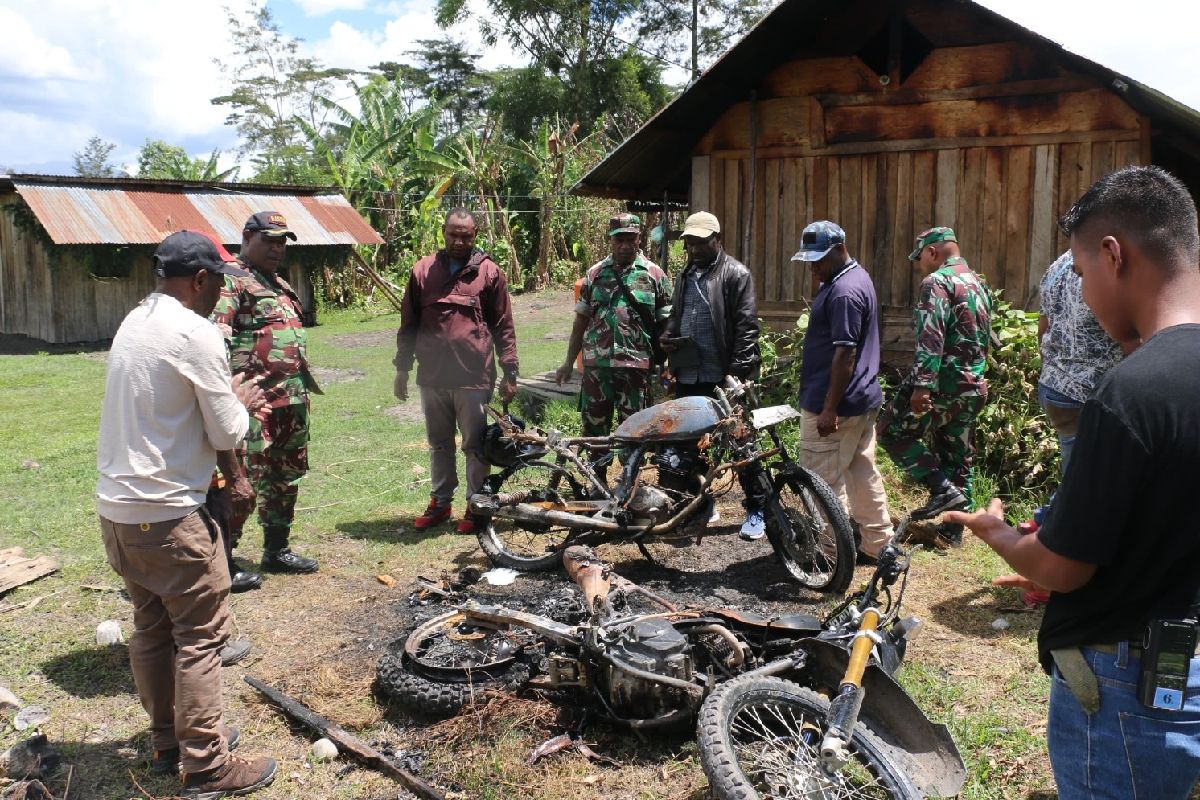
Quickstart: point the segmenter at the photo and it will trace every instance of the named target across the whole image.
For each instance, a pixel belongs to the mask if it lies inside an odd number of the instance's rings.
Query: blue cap
[[[803,231],[801,237],[800,249],[791,259],[792,261],[813,262],[820,260],[836,245],[845,243],[845,232],[839,225],[827,220],[822,220],[808,225]]]

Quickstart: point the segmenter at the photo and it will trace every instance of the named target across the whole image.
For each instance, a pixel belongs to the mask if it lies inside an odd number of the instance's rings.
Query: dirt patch
[[[321,386],[354,382],[365,378],[365,372],[355,369],[345,369],[329,367],[312,367],[310,371],[317,382]]]
[[[396,332],[388,330],[372,332],[341,334],[330,337],[329,341],[332,346],[343,348],[354,349],[374,347],[387,345],[394,346],[396,339]]]
[[[391,419],[404,423],[423,421],[424,417],[419,398],[411,396],[409,400],[403,403],[383,409],[383,415]]]

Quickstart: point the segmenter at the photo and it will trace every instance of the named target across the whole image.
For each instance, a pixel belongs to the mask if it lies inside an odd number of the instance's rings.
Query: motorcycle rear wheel
[[[382,656],[377,666],[377,683],[382,691],[394,697],[408,709],[422,715],[440,717],[453,715],[466,705],[482,697],[484,691],[496,689],[516,690],[525,685],[533,675],[531,667],[516,658],[517,652],[535,636],[526,630],[508,631],[486,626],[467,626],[460,612],[449,612],[417,624],[405,639],[401,647]]]
[[[765,517],[768,536],[788,573],[805,588],[843,594],[853,578],[855,551],[853,532],[848,518],[829,485],[818,476],[806,470],[797,470],[778,476],[775,480],[775,488],[768,501]],[[773,507],[775,503],[788,523],[784,526],[779,523]]]
[[[519,571],[542,571],[561,566],[562,554],[574,532],[571,528],[560,526],[540,526],[495,515],[478,527],[476,536],[481,547],[492,563]],[[586,499],[586,493],[566,468],[545,462],[532,461],[519,463],[501,473],[491,486],[496,493],[532,492],[531,502],[556,502]]]
[[[812,690],[779,678],[747,676],[721,684],[706,700],[700,712],[698,727],[700,761],[716,800],[782,800],[793,798],[832,800],[920,800],[923,796],[911,783],[885,744],[861,722],[856,725],[850,742],[851,758],[843,768],[830,776],[822,769],[819,752],[829,701]]]

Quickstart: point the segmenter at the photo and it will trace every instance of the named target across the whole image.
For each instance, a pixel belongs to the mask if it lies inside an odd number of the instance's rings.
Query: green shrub
[[[989,352],[987,373],[989,401],[979,416],[974,436],[977,449],[976,467],[995,477],[1001,497],[1029,499],[1030,494],[1045,497],[1057,482],[1059,453],[1055,436],[1037,402],[1037,384],[1041,366],[1037,332],[1038,313],[1017,309],[993,292],[992,326],[1000,344]]]

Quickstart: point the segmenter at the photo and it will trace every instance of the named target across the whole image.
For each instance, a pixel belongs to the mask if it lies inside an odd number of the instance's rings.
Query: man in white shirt
[[[159,773],[184,768],[184,797],[215,797],[247,793],[272,782],[277,762],[266,757],[248,761],[229,755],[238,733],[223,723],[219,652],[228,623],[230,579],[220,532],[203,506],[218,452],[232,449],[248,431],[249,413],[263,406],[262,392],[254,385],[231,380],[223,339],[208,318],[221,292],[222,274],[246,274],[222,260],[214,244],[200,233],[184,231],[167,236],[153,255],[157,287],[123,320],[110,351],[99,438],[97,504],[108,563],[123,578],[134,607],[134,631],[129,646],[131,667],[141,701],[151,719],[152,767]]]

